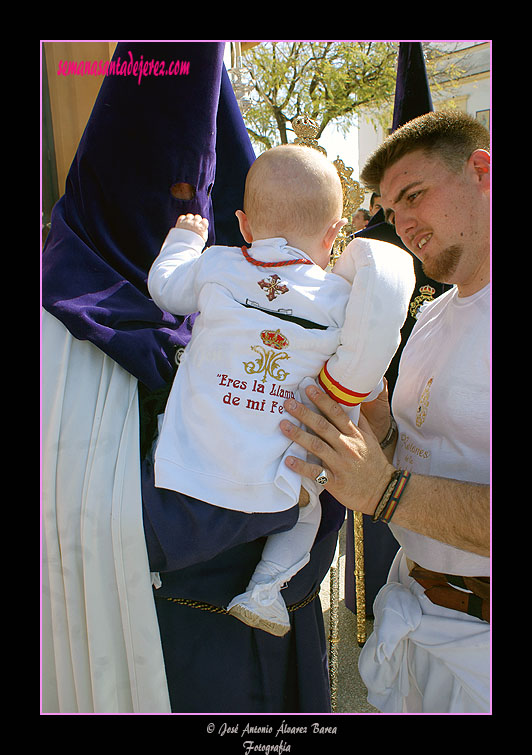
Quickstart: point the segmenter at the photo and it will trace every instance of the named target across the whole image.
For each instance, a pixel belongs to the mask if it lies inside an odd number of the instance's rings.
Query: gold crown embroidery
[[[269,350],[260,345],[250,346],[252,350],[259,354],[259,358],[254,361],[243,362],[244,368],[247,374],[264,374],[261,382],[266,383],[268,375],[277,381],[283,382],[290,373],[286,371],[279,366],[280,361],[290,358],[289,354],[282,350],[289,346],[289,340],[277,329],[276,331],[270,330],[265,330],[260,333],[261,340],[265,346],[272,347],[273,350]]]
[[[420,294],[410,301],[410,306],[409,310],[411,316],[416,320],[418,315],[419,310],[423,303],[428,301],[432,301],[436,292],[434,288],[429,285],[426,285],[419,288]]]

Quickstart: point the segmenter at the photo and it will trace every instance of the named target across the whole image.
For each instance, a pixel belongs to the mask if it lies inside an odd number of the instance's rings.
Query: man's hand
[[[181,229],[192,231],[200,235],[204,242],[206,242],[208,237],[208,220],[197,214],[188,213],[188,214],[179,216],[176,223],[175,227]]]
[[[308,387],[305,393],[321,413],[316,413],[293,399],[288,400],[283,404],[286,411],[308,428],[310,433],[286,420],[280,424],[283,434],[323,461],[321,467],[290,456],[286,460],[287,466],[300,475],[314,480],[323,467],[327,470],[329,481],[325,487],[338,501],[347,507],[372,515],[390,479],[395,468],[389,463],[365,417],[361,415],[358,427],[351,422],[342,408],[323,392],[314,387]]]

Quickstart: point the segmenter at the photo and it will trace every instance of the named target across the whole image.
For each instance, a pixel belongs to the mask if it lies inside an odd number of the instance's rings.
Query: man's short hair
[[[369,157],[360,175],[362,181],[369,189],[380,193],[380,184],[387,169],[406,155],[417,150],[423,151],[430,155],[440,157],[451,171],[458,172],[476,149],[490,150],[489,133],[479,122],[469,115],[457,110],[442,110],[425,114],[408,122],[390,135]]]

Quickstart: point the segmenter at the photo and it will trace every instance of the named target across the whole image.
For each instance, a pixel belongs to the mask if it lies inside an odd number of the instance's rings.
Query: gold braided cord
[[[184,598],[174,598],[156,595],[155,597],[160,600],[164,600],[175,603],[206,611],[213,613],[224,614],[228,613],[224,608],[215,606],[211,604]]]
[[[155,597],[161,600],[165,600],[190,607],[213,613],[229,615],[226,609],[207,603],[190,599],[182,598],[174,598],[156,595]],[[313,601],[319,594],[319,588],[314,592],[301,601],[286,608],[290,613],[304,607]]]

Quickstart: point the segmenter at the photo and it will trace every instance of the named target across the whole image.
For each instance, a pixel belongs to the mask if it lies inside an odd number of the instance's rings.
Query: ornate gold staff
[[[354,214],[364,200],[364,189],[351,176],[353,169],[345,166],[343,161],[338,157],[333,163],[339,175],[343,191],[343,216],[349,220],[338,234],[331,258],[332,266],[346,247],[355,231],[352,222]],[[353,512],[355,566],[354,570],[357,623],[357,642],[361,646],[366,642],[365,580],[363,520],[361,512]],[[330,668],[331,704],[333,713],[336,709],[338,658],[337,650],[338,636],[339,570],[338,548],[330,570],[330,623],[329,646]],[[326,150],[317,143],[316,137],[318,130],[317,124],[309,116],[298,116],[291,121],[296,137],[294,143],[314,148],[326,155]]]
[[[353,169],[345,166],[344,162],[339,157],[332,163],[336,168],[342,184],[344,205],[343,206],[343,216],[348,219],[348,223],[343,227],[337,237],[333,250],[331,264],[333,265],[342,253],[356,231],[353,225],[353,218],[356,211],[363,201],[364,197],[364,190],[358,182],[354,180],[351,176]]]
[[[338,157],[333,163],[337,170],[342,185],[344,200],[343,214],[349,221],[341,230],[335,243],[330,265],[334,264],[346,247],[355,231],[353,224],[354,214],[364,199],[364,189],[351,176],[353,169],[345,166],[344,162]],[[363,516],[360,512],[353,511],[354,543],[354,556],[355,562],[354,566],[357,630],[357,641],[360,646],[364,645],[366,638],[365,580],[364,549]]]
[[[338,654],[339,632],[339,582],[340,578],[339,557],[339,545],[337,540],[335,552],[330,569],[329,621],[329,670],[330,688],[331,708],[332,712],[336,712],[337,708],[338,678]]]
[[[357,511],[353,511],[354,537],[354,557],[355,561],[354,566],[357,621],[357,641],[359,646],[363,646],[366,640],[366,615],[365,592],[364,542],[363,523],[363,515]]]

